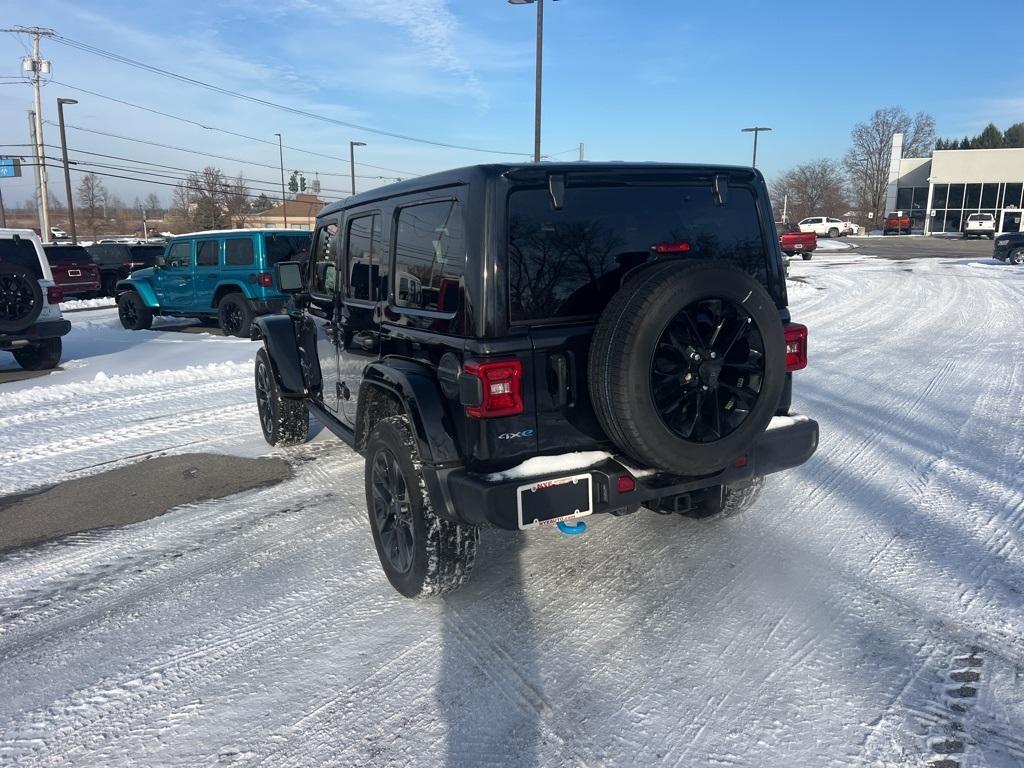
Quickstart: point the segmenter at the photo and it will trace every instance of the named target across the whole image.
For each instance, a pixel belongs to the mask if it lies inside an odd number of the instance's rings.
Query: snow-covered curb
[[[853,248],[860,247],[854,244],[845,242],[839,240],[818,238],[816,252],[830,252],[847,250]]]
[[[102,297],[104,298],[84,299],[73,299],[61,302],[59,306],[62,311],[68,311],[112,307],[116,305],[116,300],[112,297]]]

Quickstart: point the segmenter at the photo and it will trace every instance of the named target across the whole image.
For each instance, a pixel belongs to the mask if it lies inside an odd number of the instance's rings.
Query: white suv
[[[991,239],[995,237],[995,216],[991,213],[973,213],[968,215],[967,219],[964,225],[963,238],[987,236]]]
[[[851,225],[836,218],[824,217],[819,216],[805,218],[798,223],[799,229],[803,232],[813,232],[820,237],[828,237],[835,238],[848,234]]]
[[[61,289],[55,285],[50,267],[38,237],[32,230],[12,229],[0,229],[0,350],[11,352],[20,366],[27,370],[41,370],[53,368],[59,363],[62,351],[61,337],[70,331],[70,323],[62,317],[59,305],[63,298]]]

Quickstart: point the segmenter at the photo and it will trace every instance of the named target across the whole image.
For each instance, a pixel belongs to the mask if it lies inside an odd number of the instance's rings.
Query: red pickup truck
[[[805,260],[810,260],[817,245],[817,235],[813,232],[802,232],[796,224],[776,222],[776,226],[779,233],[780,249],[786,254],[792,257],[798,254]]]
[[[883,222],[883,236],[893,232],[900,234],[905,233],[910,234],[912,227],[911,218],[901,211],[888,213]]]

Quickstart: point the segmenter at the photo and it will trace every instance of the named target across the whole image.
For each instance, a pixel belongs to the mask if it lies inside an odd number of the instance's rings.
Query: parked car
[[[996,226],[995,217],[992,213],[971,213],[967,217],[964,223],[963,234],[963,238],[986,236],[994,240]]]
[[[277,262],[303,260],[308,256],[311,235],[308,231],[275,229],[199,232],[170,238],[155,266],[138,270],[116,283],[119,317],[126,330],[150,329],[154,316],[216,318],[225,334],[248,338],[253,318],[258,315],[281,312],[287,297],[276,288],[273,270]]]
[[[51,267],[55,282],[61,287],[65,297],[74,296],[95,296],[100,288],[100,273],[96,263],[84,247],[75,245],[67,245],[45,244],[43,248],[47,259]]]
[[[799,226],[789,223],[776,222],[776,227],[779,234],[780,247],[784,254],[792,257],[798,254],[805,260],[811,260],[813,251],[817,248],[817,235],[813,232],[802,231]]]
[[[828,217],[816,216],[803,219],[798,224],[800,231],[807,232],[812,232],[819,236],[824,236],[832,238],[836,238],[847,234],[848,230],[847,224],[839,219]]]
[[[63,298],[61,288],[55,284],[52,272],[37,234],[29,229],[0,229],[0,349],[12,353],[16,361],[24,370],[49,370],[58,364],[62,353],[62,337],[70,331],[70,323],[63,318],[59,305]]]
[[[121,243],[99,243],[86,248],[97,263],[100,271],[101,294],[105,296],[116,296],[116,281],[126,278],[136,270],[155,266],[157,259],[164,251],[164,245],[132,245]]]
[[[308,438],[309,414],[365,456],[365,491],[370,529],[383,570],[395,589],[407,597],[448,592],[465,582],[476,560],[479,526],[526,530],[558,526],[568,533],[586,528],[569,522],[594,513],[628,514],[645,507],[663,514],[721,517],[752,505],[765,475],[800,465],[817,447],[818,425],[806,417],[791,416],[792,372],[806,366],[807,328],[791,322],[776,232],[758,213],[771,208],[763,178],[750,168],[688,165],[595,163],[474,166],[385,186],[328,206],[318,215],[309,265],[278,263],[276,284],[293,295],[290,313],[257,318],[252,335],[263,342],[255,361],[256,400],[263,434],[269,444],[296,444]]]
[[[51,226],[49,229],[50,236],[52,240],[63,240],[69,237],[66,231],[59,227],[55,226]]]
[[[860,225],[854,223],[849,221],[842,221],[845,228],[843,235],[853,236],[857,236],[861,234],[861,229]]]
[[[912,225],[911,218],[901,212],[891,212],[886,215],[883,224],[883,236],[894,232],[897,234],[905,233],[910,234]]]
[[[1024,265],[1024,232],[1013,232],[1011,233],[1003,233],[994,239],[993,250],[993,257],[999,260],[1016,265]]]

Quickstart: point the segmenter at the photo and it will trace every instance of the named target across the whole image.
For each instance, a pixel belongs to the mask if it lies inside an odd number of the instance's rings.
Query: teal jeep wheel
[[[222,298],[218,305],[218,318],[220,327],[224,334],[249,339],[251,326],[255,313],[246,298],[240,293],[229,293]]]
[[[145,305],[138,293],[130,289],[119,296],[117,302],[119,318],[123,327],[128,330],[146,330],[151,328],[153,317],[152,310]]]

